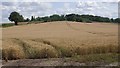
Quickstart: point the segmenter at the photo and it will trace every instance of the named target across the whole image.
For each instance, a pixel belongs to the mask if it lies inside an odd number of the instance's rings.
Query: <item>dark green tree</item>
[[[23,22],[24,20],[24,18],[21,14],[20,17],[20,21],[18,22]]]
[[[50,20],[53,21],[60,21],[60,17],[61,18],[59,15],[55,14],[51,16],[50,15]]]
[[[23,21],[28,22],[31,20],[28,18],[27,18]]]
[[[120,23],[120,18],[117,18],[113,21],[115,21],[115,23]]]
[[[19,14],[20,13],[13,11],[15,12],[12,12],[8,18],[10,21],[14,21],[16,26],[17,24],[18,26],[18,22],[20,22],[24,21],[24,20],[23,16]]]
[[[76,14],[69,14],[65,16],[66,20],[71,21],[76,21]]]
[[[115,19],[111,18],[111,22],[114,22],[114,20]]]
[[[48,16],[47,16],[40,18],[44,21],[42,22],[49,22],[50,20]]]
[[[34,16],[31,16],[31,21],[35,21],[36,20]]]
[[[61,15],[60,17],[62,18],[59,20],[64,21],[65,19],[65,15]]]

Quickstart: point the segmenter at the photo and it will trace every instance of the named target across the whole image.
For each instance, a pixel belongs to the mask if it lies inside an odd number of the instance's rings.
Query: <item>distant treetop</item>
[[[22,15],[21,15],[17,12],[12,12],[9,17],[8,19],[11,21],[14,21],[16,26],[18,22],[24,22],[22,21],[27,22],[36,22],[34,21],[43,22],[60,21],[69,21],[84,22],[90,23],[95,22],[106,22],[110,23],[108,22],[116,23],[120,23],[120,18],[116,18],[116,19],[111,18],[111,19],[107,17],[96,16],[92,15],[86,15],[72,14],[62,15],[54,14],[50,16],[40,17],[36,17],[35,19],[35,16],[31,16],[31,19],[28,18],[24,19]]]

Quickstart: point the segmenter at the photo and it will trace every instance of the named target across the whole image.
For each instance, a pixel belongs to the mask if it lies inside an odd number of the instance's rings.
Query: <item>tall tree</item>
[[[10,21],[14,21],[16,26],[17,24],[18,26],[18,22],[20,22],[24,21],[24,20],[23,16],[19,14],[20,13],[13,11],[15,12],[12,12],[8,18]]]
[[[31,16],[31,21],[35,21],[35,16]]]

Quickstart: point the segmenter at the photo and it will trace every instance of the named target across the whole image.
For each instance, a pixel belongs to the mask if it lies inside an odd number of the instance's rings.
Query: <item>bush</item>
[[[1,25],[3,28],[6,27],[14,26],[14,23],[4,23]]]
[[[88,19],[83,18],[83,22],[90,23],[92,23],[92,21]]]
[[[92,21],[88,20],[84,22],[88,23],[92,23]]]

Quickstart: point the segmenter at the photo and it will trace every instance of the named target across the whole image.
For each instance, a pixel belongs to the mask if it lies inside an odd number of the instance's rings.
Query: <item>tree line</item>
[[[104,17],[91,15],[86,15],[72,14],[62,15],[54,14],[50,16],[39,17],[31,16],[30,20],[29,18],[24,19],[24,17],[17,12],[12,12],[9,17],[8,19],[11,21],[14,21],[16,26],[17,24],[17,22],[45,22],[60,21],[69,21],[84,22],[90,23],[95,22],[105,22],[112,23],[110,22],[115,23],[120,23],[120,18],[113,19],[113,18]]]

